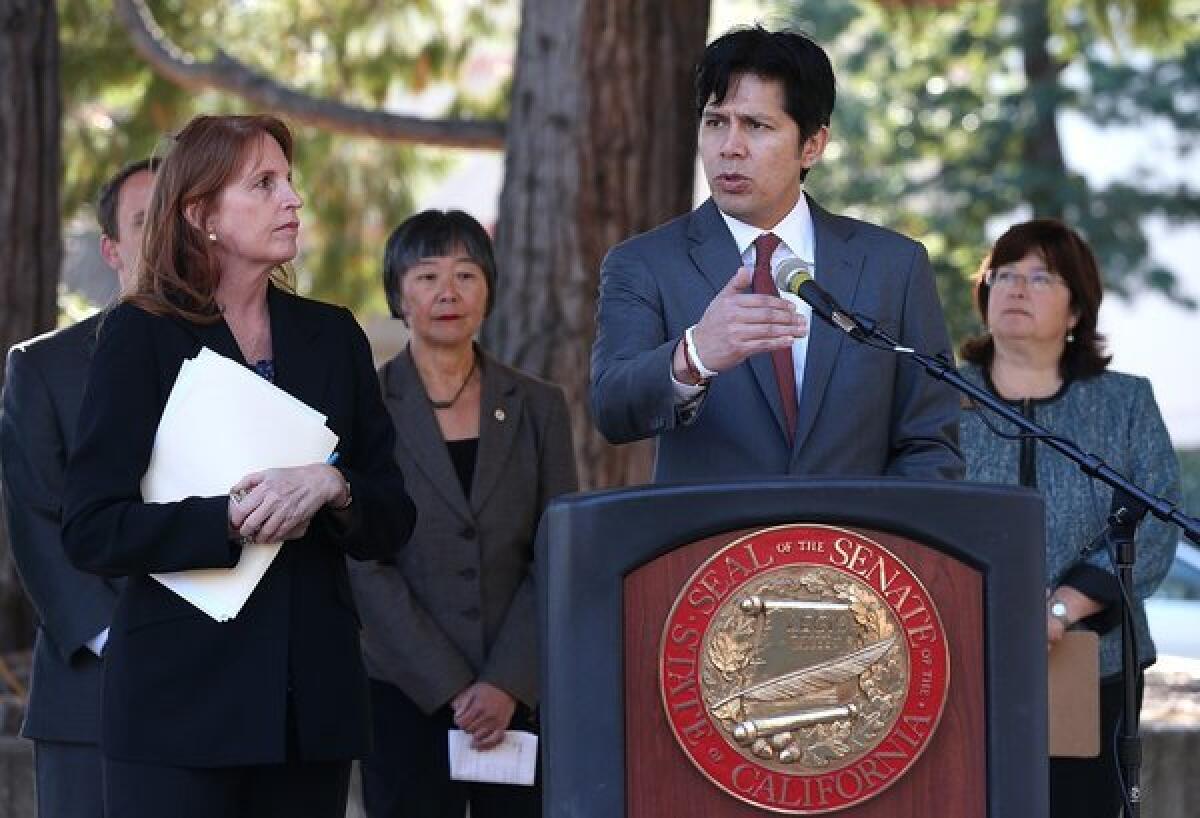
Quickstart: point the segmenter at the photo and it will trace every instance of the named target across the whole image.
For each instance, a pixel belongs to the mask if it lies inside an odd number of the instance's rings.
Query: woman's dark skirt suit
[[[116,609],[105,653],[102,720],[108,814],[116,816],[343,816],[350,759],[367,754],[369,738],[368,687],[359,644],[359,625],[344,558],[387,559],[405,542],[414,524],[414,510],[393,457],[394,430],[381,400],[367,340],[348,311],[270,288],[268,295],[276,385],[327,416],[327,424],[339,437],[337,466],[351,486],[350,522],[319,510],[303,537],[285,544],[237,618],[221,624],[150,578],[149,573],[234,566],[241,552],[228,533],[227,495],[160,504],[142,503],[139,484],[149,462],[159,419],[182,362],[206,347],[244,364],[236,343],[225,322],[202,325],[120,304],[104,319],[81,413],[78,448],[68,467],[64,515],[64,544],[75,565],[100,575],[129,577]]]
[[[482,368],[480,431],[476,457],[462,454],[463,443],[445,442],[414,364],[406,349],[380,370],[385,400],[397,431],[396,455],[419,513],[417,525],[408,547],[393,559],[351,565],[351,577],[362,611],[364,653],[372,682],[375,749],[363,766],[365,800],[370,817],[460,816],[469,797],[473,818],[540,816],[540,788],[451,782],[447,767],[447,730],[453,727],[449,701],[475,681],[488,682],[518,700],[513,727],[527,730],[539,695],[535,602],[530,573],[536,527],[550,499],[578,488],[566,402],[559,388],[513,370],[480,352]]]

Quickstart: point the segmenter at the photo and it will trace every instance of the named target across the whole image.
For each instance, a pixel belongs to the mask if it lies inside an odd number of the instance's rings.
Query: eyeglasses
[[[1047,270],[1036,270],[1027,274],[1003,267],[996,269],[990,269],[985,272],[984,283],[989,287],[995,289],[1013,289],[1020,281],[1029,291],[1042,292],[1047,292],[1063,282],[1062,276]]]

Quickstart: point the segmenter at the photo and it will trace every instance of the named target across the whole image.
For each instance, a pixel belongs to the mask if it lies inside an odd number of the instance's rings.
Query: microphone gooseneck
[[[800,298],[810,305],[819,317],[847,333],[855,340],[877,349],[898,353],[921,367],[929,376],[944,382],[1047,446],[1075,463],[1090,477],[1099,479],[1116,490],[1110,510],[1110,522],[1118,529],[1125,525],[1133,528],[1146,512],[1167,523],[1180,526],[1188,539],[1200,544],[1200,520],[1185,513],[1164,497],[1155,496],[1124,477],[1098,456],[1086,452],[1068,438],[1050,432],[994,396],[989,390],[972,382],[958,373],[952,360],[945,354],[930,355],[908,346],[902,346],[871,316],[855,316],[842,309],[835,299],[813,280],[811,264],[798,259],[785,259],[773,268],[774,278],[779,288]]]

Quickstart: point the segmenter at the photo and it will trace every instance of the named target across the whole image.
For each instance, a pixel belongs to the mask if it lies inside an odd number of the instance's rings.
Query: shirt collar
[[[740,255],[744,258],[751,245],[763,232],[771,232],[778,236],[792,254],[807,261],[814,261],[813,229],[811,215],[806,196],[802,192],[793,208],[775,227],[768,231],[745,223],[719,210],[734,239]]]

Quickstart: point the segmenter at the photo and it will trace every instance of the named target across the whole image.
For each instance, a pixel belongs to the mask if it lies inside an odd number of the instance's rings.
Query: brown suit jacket
[[[535,532],[542,512],[552,497],[578,489],[566,402],[560,388],[515,371],[483,353],[480,440],[470,497],[465,496],[410,354],[406,349],[379,370],[384,396],[397,432],[395,454],[418,512],[416,528],[405,550],[392,562],[348,563],[363,622],[362,637],[368,675],[401,688],[422,710],[432,713],[477,679],[496,685],[531,707],[537,703],[538,691],[535,602],[531,576]]]

